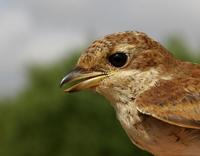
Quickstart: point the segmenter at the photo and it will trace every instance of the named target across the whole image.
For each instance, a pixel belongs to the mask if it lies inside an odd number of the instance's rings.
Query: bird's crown
[[[79,66],[86,69],[93,68],[106,69],[114,67],[124,67],[125,63],[130,65],[131,61],[132,63],[131,68],[143,68],[165,62],[167,62],[162,60],[165,59],[169,59],[171,55],[167,52],[165,48],[161,46],[158,42],[149,37],[144,33],[140,32],[126,31],[127,32],[122,32],[111,34],[106,36],[102,39],[94,41],[86,50],[84,54],[79,58],[78,65]],[[116,66],[111,63],[112,60]],[[133,58],[137,58],[133,62]],[[118,60],[119,64],[116,64]],[[125,61],[126,58],[127,63]]]

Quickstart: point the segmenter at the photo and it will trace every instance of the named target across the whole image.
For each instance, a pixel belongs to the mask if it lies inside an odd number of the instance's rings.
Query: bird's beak
[[[98,86],[99,82],[106,77],[107,74],[105,72],[95,71],[89,71],[78,67],[74,69],[68,74],[63,78],[60,84],[61,88],[64,84],[71,82],[74,82],[75,84],[68,88],[63,91],[67,92],[72,92],[79,91],[85,89],[93,88],[97,86]]]

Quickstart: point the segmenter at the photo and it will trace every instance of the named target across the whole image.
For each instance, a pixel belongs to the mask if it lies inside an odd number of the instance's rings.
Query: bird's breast
[[[192,156],[197,156],[200,151],[199,147],[200,145],[200,130],[193,129],[189,129],[172,125],[169,124],[159,120],[147,115],[139,114],[141,113],[137,112],[137,109],[132,106],[131,107],[127,105],[120,110],[122,111],[115,111],[117,112],[117,116],[122,126],[126,132],[132,142],[137,146],[154,154],[159,155],[175,156],[180,155],[187,156],[191,155]]]
[[[143,123],[145,119],[143,115],[142,115],[138,112],[136,106],[135,108],[134,103],[130,104],[130,103],[126,105],[116,104],[117,108],[118,107],[116,111],[117,117],[120,122],[122,126],[133,143],[137,146],[143,149],[147,149],[145,147],[145,145],[148,141],[149,143],[151,138],[149,136],[146,130],[143,126]],[[123,108],[120,108],[121,107]]]

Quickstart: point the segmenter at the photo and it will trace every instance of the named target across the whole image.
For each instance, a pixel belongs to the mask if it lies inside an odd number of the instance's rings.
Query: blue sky
[[[200,35],[199,26],[200,28],[200,1],[198,0],[185,1],[181,0],[167,0],[169,1],[153,0],[149,1],[145,0],[100,0],[28,0],[0,0],[0,70],[1,74],[0,81],[0,95],[12,94],[23,85],[26,79],[25,72],[26,65],[30,63],[47,63],[64,56],[67,56],[67,52],[74,47],[79,46],[84,46],[87,42],[88,39],[101,37],[101,36],[115,32],[127,30],[136,30],[143,31],[160,41],[163,42],[165,38],[173,34],[181,34],[190,45],[195,48],[199,47]]]

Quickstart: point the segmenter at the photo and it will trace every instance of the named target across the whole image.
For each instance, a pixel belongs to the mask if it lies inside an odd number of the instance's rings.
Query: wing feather
[[[164,80],[160,81],[157,85],[142,94],[137,98],[136,103],[139,112],[149,115],[150,115],[158,119],[162,120],[171,124],[183,127],[200,129],[200,82],[199,78],[179,78],[179,79],[168,81]]]

